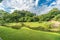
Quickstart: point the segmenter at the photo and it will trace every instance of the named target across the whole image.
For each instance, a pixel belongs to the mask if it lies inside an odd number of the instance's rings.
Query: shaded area
[[[4,0],[0,0],[0,4],[2,1]]]

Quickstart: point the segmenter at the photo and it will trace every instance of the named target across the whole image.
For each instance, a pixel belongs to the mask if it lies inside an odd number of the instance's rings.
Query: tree
[[[52,19],[56,21],[60,21],[60,14],[56,16]]]
[[[3,0],[0,0],[1,3]]]
[[[56,9],[58,8],[54,8],[50,11],[48,12],[50,13],[39,15],[41,16],[38,16],[41,22],[42,21],[49,21],[53,19],[56,15],[60,14],[60,10]]]

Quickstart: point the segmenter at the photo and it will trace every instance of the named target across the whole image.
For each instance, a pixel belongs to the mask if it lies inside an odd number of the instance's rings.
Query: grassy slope
[[[50,33],[47,32],[37,31],[26,28],[23,28],[19,30],[8,28],[4,27],[0,27],[0,37],[4,40],[60,40],[60,34],[55,33],[51,33],[49,32]]]
[[[51,24],[53,23],[49,22],[41,22],[43,23],[35,22],[24,22],[24,25],[32,27],[44,26],[46,27]],[[18,25],[21,26],[21,23],[8,23],[5,25],[10,26]]]

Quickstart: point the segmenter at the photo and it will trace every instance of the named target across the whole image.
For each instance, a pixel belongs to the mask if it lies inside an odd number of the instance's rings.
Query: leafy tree
[[[56,16],[60,14],[60,10],[59,10],[56,8],[52,9],[54,10],[48,11],[50,12],[45,14],[39,15],[37,15],[28,11],[21,10],[23,11],[16,10],[12,13],[11,14],[2,10],[0,10],[0,21],[4,20],[2,21],[7,22],[37,22],[41,21],[39,22],[44,21],[50,21],[51,20]],[[57,20],[58,17],[60,16],[56,17]]]
[[[0,0],[1,3],[3,0]]]
[[[60,21],[60,14],[56,16],[52,19],[56,21]]]
[[[41,22],[42,21],[49,21],[53,19],[56,15],[60,14],[60,10],[59,10],[56,8],[52,9],[54,10],[49,11],[49,13],[40,15],[41,16],[38,16]]]

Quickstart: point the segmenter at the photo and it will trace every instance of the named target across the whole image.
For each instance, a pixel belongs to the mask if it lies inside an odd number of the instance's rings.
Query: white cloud
[[[0,2],[0,9],[2,9],[8,11],[12,11],[16,9],[21,10],[25,10],[30,11],[36,13],[45,13],[52,9],[52,8],[56,7],[56,8],[60,9],[60,0],[56,0],[56,2],[53,2],[49,5],[51,6],[49,6],[42,4],[42,6],[38,6],[38,2],[41,0],[35,0],[37,1],[31,0],[3,0],[1,4]],[[52,0],[47,0],[47,2],[51,1]]]

